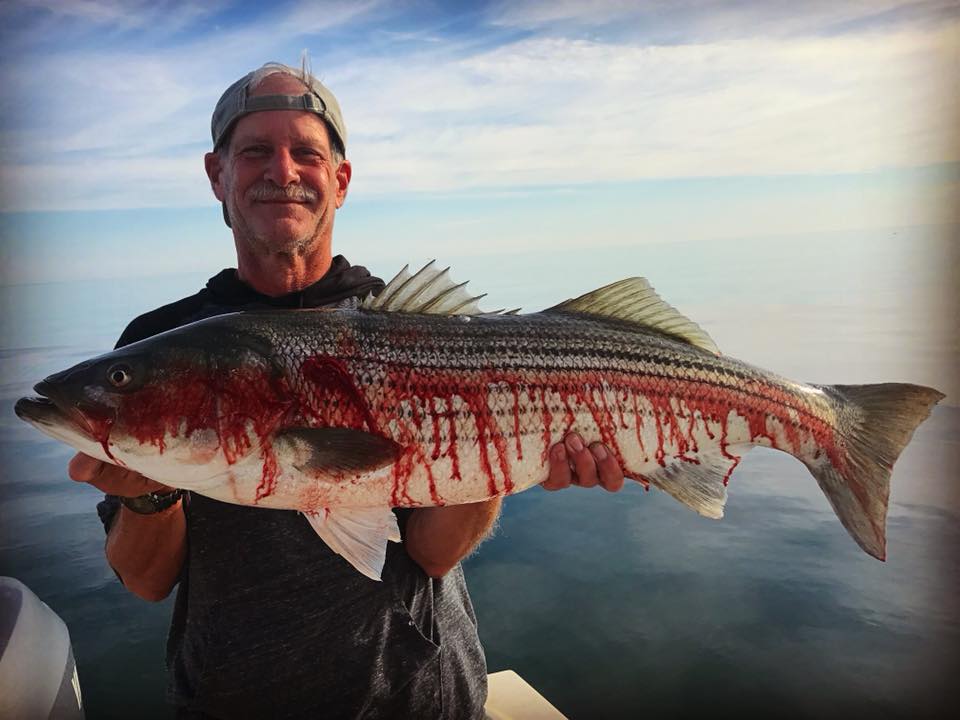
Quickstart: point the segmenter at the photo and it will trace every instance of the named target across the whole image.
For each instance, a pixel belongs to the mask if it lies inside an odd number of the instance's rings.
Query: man
[[[486,694],[486,667],[459,561],[489,532],[499,512],[500,498],[474,504],[396,511],[404,542],[390,545],[381,583],[370,581],[326,547],[298,513],[237,506],[179,492],[130,471],[78,454],[70,463],[71,478],[94,485],[109,495],[98,508],[107,530],[106,557],[126,587],[141,598],[160,601],[180,582],[168,641],[169,697],[182,717],[410,717],[480,718]],[[217,104],[212,123],[214,150],[204,158],[208,177],[234,235],[238,269],[222,271],[199,293],[135,319],[117,342],[120,346],[201,318],[242,309],[273,307],[355,306],[360,298],[383,287],[383,282],[331,252],[334,215],[346,198],[352,167],[345,157],[346,133],[339,106],[332,94],[311,75],[282,65],[268,64],[231,85]],[[551,450],[549,476],[542,486],[553,491],[573,484],[617,490],[624,484],[621,469],[602,445],[587,446],[573,433]]]

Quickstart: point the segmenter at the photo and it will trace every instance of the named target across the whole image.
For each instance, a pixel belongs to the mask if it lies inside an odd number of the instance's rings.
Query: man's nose
[[[272,155],[265,174],[265,179],[269,180],[281,187],[299,183],[299,173],[297,164],[287,149],[283,148],[278,148]]]

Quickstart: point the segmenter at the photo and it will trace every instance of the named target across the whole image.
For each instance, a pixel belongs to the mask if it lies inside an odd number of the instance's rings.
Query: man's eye
[[[268,151],[268,147],[261,145],[254,146],[249,146],[242,149],[242,154],[249,156],[256,156],[265,155]]]

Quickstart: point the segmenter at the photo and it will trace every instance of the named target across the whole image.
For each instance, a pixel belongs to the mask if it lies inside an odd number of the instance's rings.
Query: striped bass
[[[412,276],[405,267],[377,297],[368,297],[358,308],[239,312],[199,321],[107,353],[46,378],[34,388],[43,397],[18,400],[16,413],[37,428],[87,454],[129,468],[159,482],[230,503],[301,511],[326,543],[369,577],[379,580],[388,541],[401,540],[392,508],[468,503],[520,492],[547,479],[548,449],[572,430],[609,448],[629,478],[664,491],[703,516],[722,518],[728,481],[744,452],[757,444],[787,452],[808,466],[849,534],[868,554],[885,559],[885,524],[892,466],[916,429],[943,395],[934,389],[910,384],[814,385],[795,382],[720,354],[708,334],[665,302],[642,277],[624,280],[535,314],[482,313],[471,296],[430,264]]]

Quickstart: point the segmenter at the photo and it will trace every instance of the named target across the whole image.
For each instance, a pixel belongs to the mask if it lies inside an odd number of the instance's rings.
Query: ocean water
[[[453,275],[490,294],[489,306],[540,308],[623,276],[643,273],[666,298],[700,323],[728,354],[798,379],[819,382],[906,381],[932,385],[948,393],[896,464],[888,523],[888,562],[866,556],[847,535],[807,470],[792,457],[759,447],[748,454],[732,477],[725,519],[702,519],[664,494],[631,484],[618,494],[576,488],[552,494],[537,488],[507,500],[496,532],[464,563],[491,672],[512,667],[570,718],[690,717],[755,709],[782,717],[947,717],[960,661],[960,427],[956,321],[950,310],[952,270],[937,259],[945,241],[904,233],[881,241],[854,236],[730,244],[595,249],[588,258],[569,253],[501,259],[457,257]],[[154,604],[139,601],[122,588],[103,558],[103,532],[94,509],[99,493],[69,480],[64,469],[72,450],[41,435],[15,417],[12,404],[42,377],[110,347],[130,317],[198,289],[202,276],[167,277],[0,287],[0,573],[23,580],[63,618],[70,630],[88,717],[171,717],[163,702],[165,638],[172,600]],[[367,264],[389,276],[393,265],[375,258]]]

